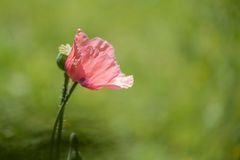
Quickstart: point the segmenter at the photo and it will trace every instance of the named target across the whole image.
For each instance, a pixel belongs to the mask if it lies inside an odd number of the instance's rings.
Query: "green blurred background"
[[[135,79],[135,84],[131,89],[115,91],[105,89],[97,91],[91,91],[81,87],[77,88],[67,106],[64,127],[64,148],[62,152],[64,158],[68,145],[68,136],[73,131],[77,132],[80,142],[80,148],[85,160],[235,160],[240,159],[240,0],[146,0],[101,0],[97,1],[83,0],[42,0],[38,1],[30,0],[0,0],[0,7],[0,123],[0,160],[7,160],[15,159],[20,160],[46,160],[52,126],[57,112],[57,106],[63,80],[63,73],[56,66],[55,59],[58,52],[58,46],[63,43],[72,43],[77,27],[82,28],[90,37],[99,36],[109,41],[115,46],[117,59],[124,73],[133,74]]]

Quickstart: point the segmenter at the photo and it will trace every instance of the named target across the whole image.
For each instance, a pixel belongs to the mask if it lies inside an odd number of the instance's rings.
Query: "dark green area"
[[[117,59],[124,73],[133,74],[135,79],[135,83],[132,89],[115,91],[105,89],[97,91],[91,91],[79,86],[71,98],[67,106],[64,127],[64,147],[62,153],[66,158],[69,136],[72,131],[77,133],[80,143],[80,149],[85,160],[236,160],[240,158],[240,36],[240,0],[164,0],[124,0],[120,1],[101,0],[97,1],[81,0],[43,0],[39,1],[29,0],[16,1],[12,0],[0,0],[0,7],[0,123],[0,160],[45,160],[48,153],[49,142],[52,126],[56,115],[63,77],[63,73],[57,66],[55,61],[58,51],[58,46],[63,43],[72,43],[75,32],[78,27],[82,28],[91,37],[99,36],[109,41],[115,46]]]

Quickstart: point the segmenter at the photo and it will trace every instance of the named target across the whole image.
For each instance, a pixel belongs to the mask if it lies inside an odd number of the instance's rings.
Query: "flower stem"
[[[69,78],[68,76],[65,72],[64,74],[64,83],[63,85],[61,98],[59,106],[59,110],[57,116],[55,120],[51,137],[51,141],[50,156],[50,160],[59,160],[60,156],[60,150],[61,138],[62,134],[63,122],[65,106],[67,103],[75,88],[77,84],[77,82],[74,82],[68,92],[68,88]]]
[[[60,108],[59,110],[54,124],[52,133],[51,138],[51,142],[50,155],[50,159],[53,159],[53,153],[55,145],[55,136],[56,132],[59,119],[59,117],[61,113],[60,110],[61,112],[61,106],[64,101],[66,98],[68,88],[69,78],[67,74],[66,73],[65,71],[64,74],[64,82],[62,90],[61,99],[59,106]]]
[[[64,82],[62,90],[61,100],[59,106],[60,107],[59,112],[58,111],[57,117],[55,121],[52,134],[52,139],[51,137],[52,143],[54,143],[55,136],[56,132],[57,124],[58,124],[59,116],[61,108],[61,106],[64,101],[65,100],[68,88],[69,78],[67,74],[65,72],[64,75]]]
[[[57,119],[58,119],[58,127],[56,147],[56,160],[59,160],[60,154],[61,137],[62,133],[63,123],[64,114],[65,106],[67,103],[70,97],[78,83],[76,82],[74,82],[72,86],[69,91],[69,92],[65,98],[65,100],[61,104],[59,112]]]

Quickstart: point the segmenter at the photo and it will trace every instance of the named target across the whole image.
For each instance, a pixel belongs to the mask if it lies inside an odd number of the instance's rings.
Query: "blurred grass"
[[[86,160],[110,160],[114,159],[137,160],[170,160],[174,159],[181,160],[201,159],[208,160],[236,160],[240,158],[240,98],[240,54],[240,2],[236,0],[172,0],[168,1],[152,0],[111,1],[107,0],[92,1],[82,0],[36,1],[24,0],[20,1],[6,0],[0,0],[0,7],[0,99],[0,160],[19,159],[46,159],[47,151],[51,130],[55,116],[63,77],[61,71],[56,67],[55,60],[58,46],[63,43],[72,43],[76,28],[80,27],[92,37],[99,36],[109,41],[115,46],[117,59],[124,73],[134,74],[135,86],[128,90],[113,91],[109,90],[91,91],[79,87],[68,104],[65,117],[64,144],[68,146],[68,136],[71,131],[77,132],[80,140],[82,153]]]

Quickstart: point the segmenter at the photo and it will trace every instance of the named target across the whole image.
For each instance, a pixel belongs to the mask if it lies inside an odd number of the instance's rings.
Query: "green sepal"
[[[56,62],[58,66],[61,70],[65,71],[65,63],[67,59],[67,55],[59,53],[56,59]]]

